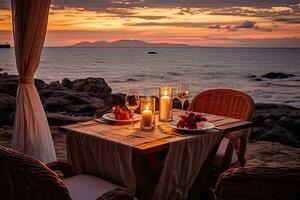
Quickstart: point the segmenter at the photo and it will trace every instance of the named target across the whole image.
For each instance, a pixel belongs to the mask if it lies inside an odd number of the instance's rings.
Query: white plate
[[[127,123],[131,122],[131,119],[127,120],[118,120],[115,118],[115,114],[111,113],[107,113],[103,115],[102,118],[103,118],[110,121],[117,122],[126,122],[124,123],[129,122]],[[134,114],[133,122],[134,120],[134,122],[140,120],[140,115],[138,114]]]
[[[177,128],[177,123],[179,120],[176,121],[170,122],[169,125],[171,128],[181,131],[195,132],[199,132],[209,130],[215,128],[215,125],[211,123],[207,122],[201,122],[205,124],[204,125],[203,127],[199,127],[196,129],[181,128]]]

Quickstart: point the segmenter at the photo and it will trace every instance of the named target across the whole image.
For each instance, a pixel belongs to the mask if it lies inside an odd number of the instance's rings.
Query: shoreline
[[[72,81],[65,79],[61,82],[53,82],[49,84],[37,79],[35,83],[39,93],[46,112],[57,156],[59,161],[67,162],[66,143],[66,137],[65,133],[59,131],[59,126],[92,119],[106,112],[110,111],[111,106],[118,104],[124,104],[124,96],[121,94],[113,94],[110,88],[102,78],[91,78],[89,79],[81,79]],[[247,160],[246,166],[260,166],[285,167],[300,166],[300,109],[288,105],[272,104],[256,104],[256,108],[253,120],[253,128],[251,133],[246,156]],[[12,129],[15,107],[15,96],[18,84],[18,77],[14,75],[0,74],[0,111],[2,115],[0,117],[0,145],[10,147],[12,136]],[[174,101],[174,107],[180,107],[179,102]]]
[[[118,93],[112,93],[111,87],[107,84],[103,78],[90,78],[71,80],[65,78],[60,82],[56,81],[49,84],[36,78],[35,83],[48,118],[49,126],[57,126],[89,120],[103,115],[103,114],[111,111],[111,107],[115,105],[124,105],[124,94]],[[250,141],[262,141],[277,142],[294,147],[300,147],[300,109],[288,105],[278,104],[261,104],[256,104],[256,108],[253,120],[253,128],[250,137]],[[0,73],[0,111],[2,114],[0,117],[0,127],[5,126],[9,127],[13,125],[15,106],[15,98],[18,85],[18,76],[5,73]],[[175,99],[173,108],[180,108],[180,103]],[[187,107],[187,101],[185,106]]]

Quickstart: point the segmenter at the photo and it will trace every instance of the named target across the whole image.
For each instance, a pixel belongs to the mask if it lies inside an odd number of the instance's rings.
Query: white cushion
[[[64,179],[64,182],[70,194],[72,200],[95,200],[105,193],[116,188],[120,188],[120,186],[114,184],[94,176],[86,175],[78,175],[68,178]]]
[[[213,161],[213,166],[219,168],[223,167],[222,166],[224,157],[229,143],[230,138],[223,138],[220,144],[215,157]],[[231,164],[233,164],[238,161],[238,156],[236,151],[234,148],[231,161]]]

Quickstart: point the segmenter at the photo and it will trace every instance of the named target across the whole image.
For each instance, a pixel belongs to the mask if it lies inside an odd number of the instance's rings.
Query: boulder
[[[94,116],[95,113],[98,108],[98,107],[92,104],[82,104],[84,105],[79,104],[79,105],[70,104],[63,107],[63,109],[69,113],[71,113],[76,116]]]
[[[274,142],[278,142],[282,144],[291,146],[296,147],[300,147],[300,143],[296,136],[288,131],[281,128],[276,128],[278,129],[275,129],[268,131],[256,138],[256,140]]]
[[[67,115],[56,113],[47,113],[47,116],[49,124],[50,125],[60,126],[69,124],[73,124],[79,122],[91,120],[93,119],[93,117],[79,116],[75,116]]]
[[[18,85],[19,79],[18,81],[18,76],[14,75],[9,75],[6,73],[2,73],[4,74],[0,74],[0,93],[5,93],[11,96],[16,96]]]
[[[264,80],[260,78],[256,78],[253,80],[258,81],[262,81]]]
[[[295,147],[299,147],[300,141],[300,109],[292,107],[287,105],[269,104],[256,104],[255,114],[253,120],[253,124],[254,126],[250,135],[250,140],[261,140],[266,141],[279,142],[282,144],[293,146]]]
[[[62,85],[67,88],[72,88],[73,86],[72,81],[70,79],[66,78],[65,77],[62,81]]]
[[[54,97],[50,97],[46,99],[45,98],[44,107],[46,111],[55,112],[60,112],[64,111],[63,108],[63,107],[71,104],[71,101],[67,99]]]
[[[4,93],[0,93],[0,111],[1,115],[0,116],[0,124],[1,126],[5,124],[10,124],[9,116],[15,111],[15,99],[14,97]]]
[[[43,80],[37,79],[35,79],[35,85],[38,90],[43,88],[47,88],[48,84],[46,84]]]
[[[73,87],[71,88],[79,92],[88,92],[100,98],[107,98],[111,92],[112,90],[102,78],[88,78],[84,79],[80,79],[72,81]]]
[[[59,81],[52,81],[51,83],[50,81],[50,86],[59,86],[60,85]]]
[[[125,104],[125,95],[120,93],[115,93],[117,94],[109,94],[109,95],[105,100],[108,106],[112,107],[113,106],[117,105],[124,106]]]
[[[299,141],[300,141],[300,115],[296,116],[284,116],[279,119],[277,123],[282,127],[291,132],[296,136]]]
[[[296,76],[292,74],[288,74],[279,72],[272,72],[265,74],[260,77],[271,79],[282,79],[287,78],[294,77]]]
[[[67,100],[67,101],[71,103],[69,104],[84,104],[89,103],[89,96],[85,94],[79,93],[69,93],[65,94],[62,98]]]

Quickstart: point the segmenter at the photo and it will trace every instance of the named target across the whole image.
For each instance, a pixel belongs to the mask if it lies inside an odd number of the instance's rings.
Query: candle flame
[[[168,95],[167,90],[168,89],[164,89],[163,95],[166,96]]]
[[[145,110],[149,110],[149,107],[151,106],[147,105],[145,106]]]

